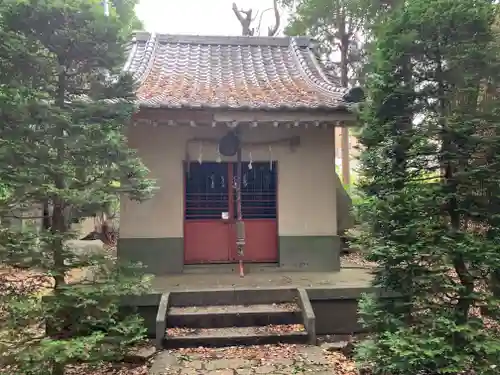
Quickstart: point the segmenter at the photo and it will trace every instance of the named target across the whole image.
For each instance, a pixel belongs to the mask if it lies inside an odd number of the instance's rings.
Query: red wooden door
[[[236,195],[235,188],[237,163],[192,162],[185,165],[185,211],[184,234],[184,251],[186,264],[238,262],[239,258],[236,247]],[[247,163],[242,164],[242,211],[245,224],[246,244],[243,258],[244,262],[276,262],[278,258],[277,223],[277,162],[255,162],[251,164]]]
[[[241,183],[242,199],[242,214],[245,225],[245,246],[243,258],[244,262],[274,262],[278,261],[277,214],[277,162],[253,162],[253,163],[242,163],[242,179]],[[234,218],[236,218],[236,194],[233,190],[233,206]],[[237,255],[236,246],[232,249],[232,259],[238,262],[239,256]],[[235,162],[233,165],[233,176],[237,175],[237,166]],[[236,240],[236,233],[234,233],[234,243]]]
[[[201,163],[193,162],[185,164],[185,210],[184,233],[184,256],[186,264],[215,263],[231,262],[232,242],[230,230],[230,220],[224,220],[223,216],[230,215],[230,201],[231,177],[228,163],[205,162]]]

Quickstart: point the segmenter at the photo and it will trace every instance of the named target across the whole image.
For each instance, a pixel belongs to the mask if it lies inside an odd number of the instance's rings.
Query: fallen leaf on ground
[[[185,336],[197,334],[200,334],[204,331],[201,329],[191,328],[177,327],[175,328],[167,328],[166,333],[167,336]]]
[[[208,348],[202,347],[177,349],[169,351],[171,354],[185,358],[195,358],[201,360],[224,359],[239,358],[244,359],[264,361],[279,358],[294,359],[298,354],[298,348],[299,346],[291,344],[280,344],[276,345],[241,346],[235,346],[220,348]]]
[[[102,364],[102,365],[93,367],[89,366],[82,365],[78,366],[68,366],[66,370],[65,375],[148,375],[148,365],[141,365],[119,364]]]
[[[282,334],[294,332],[301,332],[305,331],[305,327],[301,324],[290,324],[288,325],[270,325],[259,327],[257,328],[257,332],[270,333],[278,334]]]
[[[354,253],[344,254],[341,257],[341,267],[362,267],[373,268],[377,267],[377,263],[366,260],[363,254],[359,252],[352,252]]]
[[[338,352],[328,352],[324,354],[332,366],[332,373],[338,375],[359,375],[359,372],[354,362],[342,354]]]

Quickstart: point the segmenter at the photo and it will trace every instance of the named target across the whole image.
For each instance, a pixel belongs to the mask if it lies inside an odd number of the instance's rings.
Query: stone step
[[[292,325],[272,325],[260,327],[237,327],[215,328],[204,329],[182,328],[171,328],[167,330],[163,343],[164,348],[204,347],[217,347],[243,345],[262,345],[267,344],[290,343],[299,344],[308,342],[308,334],[303,325],[297,324]]]
[[[307,293],[303,288],[293,289],[246,289],[174,292],[162,294],[156,316],[155,342],[158,348],[167,347],[227,346],[236,345],[251,345],[281,343],[316,343],[315,315]]]
[[[293,302],[297,301],[297,288],[252,288],[250,289],[226,288],[224,289],[216,289],[199,291],[199,290],[176,292],[170,293],[169,302],[169,307],[209,306],[232,305],[244,305],[267,304]]]
[[[296,303],[275,303],[271,304],[235,305],[199,306],[177,307],[170,307],[167,314],[167,327],[210,328],[239,327],[264,326],[271,325],[286,325],[302,323],[303,321],[301,310]]]

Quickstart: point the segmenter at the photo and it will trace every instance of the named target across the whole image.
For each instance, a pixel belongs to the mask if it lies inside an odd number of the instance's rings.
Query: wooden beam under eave
[[[134,114],[133,119],[138,120],[142,119],[159,122],[173,121],[177,123],[189,123],[193,122],[197,124],[228,123],[250,123],[269,122],[284,123],[305,122],[309,123],[320,122],[327,122],[341,126],[348,126],[355,125],[356,115],[345,111],[327,112],[303,111],[247,111],[229,110],[189,109],[146,108],[141,108],[138,112]]]
[[[209,124],[213,122],[213,113],[203,110],[177,109],[155,108],[140,108],[133,116],[133,120],[147,120],[159,122],[165,122],[172,121],[176,123],[184,123],[188,124],[192,122],[197,123]]]
[[[231,121],[240,122],[276,122],[280,123],[285,122],[323,122],[338,123],[338,126],[348,126],[355,125],[356,117],[355,115],[347,112],[337,112],[316,114],[312,111],[308,112],[291,112],[251,111],[228,111],[226,112],[218,112],[214,113],[214,121],[219,122],[227,122]]]

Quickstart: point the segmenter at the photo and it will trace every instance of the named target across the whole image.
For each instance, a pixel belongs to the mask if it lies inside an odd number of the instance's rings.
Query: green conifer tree
[[[497,374],[500,345],[498,326],[499,301],[487,286],[489,274],[500,262],[498,213],[491,208],[492,199],[485,199],[485,195],[497,196],[500,179],[500,124],[499,101],[492,99],[484,106],[484,86],[491,85],[498,89],[498,50],[494,48],[492,27],[496,10],[492,1],[442,0],[416,0],[396,3],[377,23],[374,30],[375,46],[368,83],[369,100],[363,115],[365,125],[359,138],[364,150],[361,157],[363,178],[360,187],[366,198],[357,208],[364,232],[357,240],[368,251],[370,260],[378,262],[380,267],[376,272],[374,285],[397,294],[397,298],[366,297],[361,304],[361,320],[374,334],[358,348],[357,359],[362,365],[370,367],[373,374],[409,375],[414,374]],[[472,230],[473,223],[481,223],[482,230]]]
[[[0,231],[0,263],[8,265],[19,266],[44,273],[51,278],[48,303],[42,303],[40,294],[4,292],[2,296],[2,360],[11,364],[9,374],[63,374],[67,364],[78,362],[96,363],[103,360],[119,358],[129,346],[143,338],[144,330],[141,320],[135,315],[123,315],[120,306],[121,298],[126,295],[142,293],[147,290],[147,284],[137,268],[109,261],[104,254],[89,254],[78,252],[68,246],[68,240],[75,238],[70,226],[81,212],[94,213],[121,194],[140,202],[153,194],[153,181],[147,179],[147,169],[128,146],[125,131],[135,109],[135,89],[132,78],[121,71],[125,61],[125,48],[130,39],[131,12],[121,9],[118,13],[113,7],[107,18],[99,1],[89,0],[11,0],[0,6],[0,29],[3,46],[0,50],[0,61],[6,62],[7,72],[0,73],[0,121],[0,179],[9,193],[3,196],[0,205],[3,217],[21,212],[34,224],[18,228],[3,226]],[[67,275],[74,269],[92,269],[90,280],[83,283],[68,283]],[[46,224],[44,230],[40,230],[41,215],[37,209],[42,201],[52,208],[43,218]]]

